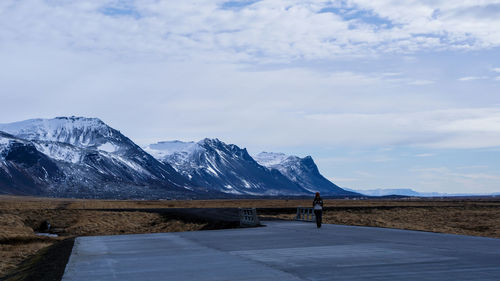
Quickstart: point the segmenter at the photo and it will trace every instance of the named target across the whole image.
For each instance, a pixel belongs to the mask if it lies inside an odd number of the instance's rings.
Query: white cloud
[[[419,86],[428,85],[434,84],[436,82],[429,80],[415,80],[408,83],[410,85],[415,85]]]
[[[357,178],[347,178],[333,177],[329,177],[331,178],[327,178],[331,181],[341,185],[342,187],[344,184],[345,183],[350,183],[355,182],[360,180]]]
[[[403,75],[403,73],[399,72],[388,72],[380,74],[385,77],[399,77]]]
[[[496,67],[491,69],[493,70],[492,71],[496,72],[500,72],[500,68]]]
[[[480,49],[500,46],[499,17],[486,17],[492,5],[500,5],[497,1],[462,1],[451,4],[447,1],[415,1],[405,2],[356,0],[330,4],[323,1],[258,1],[236,9],[224,8],[224,1],[163,1],[143,0],[122,2],[89,0],[79,1],[3,0],[0,9],[0,36],[3,42],[17,42],[21,44],[52,45],[79,50],[101,52],[124,56],[149,56],[171,60],[188,60],[193,58],[219,61],[286,62],[293,60],[329,59],[350,56],[370,56],[395,52],[410,53],[430,49]]]
[[[487,169],[490,167],[487,165],[470,165],[466,166],[456,167],[457,170],[469,170],[480,169],[482,170]]]
[[[489,77],[487,76],[468,76],[466,77],[462,77],[457,80],[460,81],[465,81],[482,80],[489,79]]]
[[[369,177],[374,177],[375,175],[373,173],[364,171],[355,171],[354,174],[361,176],[367,178],[365,177],[371,178]]]
[[[318,163],[329,164],[336,163],[334,164],[343,163],[350,163],[354,162],[365,161],[365,159],[359,159],[351,157],[332,157],[324,158],[326,157],[322,157],[320,158],[315,158],[315,161]]]
[[[435,155],[431,153],[420,153],[422,154],[417,154],[414,156],[419,157],[431,157]]]

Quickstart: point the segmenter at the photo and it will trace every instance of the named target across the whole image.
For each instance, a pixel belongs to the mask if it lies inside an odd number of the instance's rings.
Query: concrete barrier
[[[239,208],[240,226],[257,226],[261,224],[257,215],[257,212],[255,208]]]
[[[297,207],[297,209],[296,220],[303,221],[313,222],[315,221],[315,217],[314,213],[313,208]]]

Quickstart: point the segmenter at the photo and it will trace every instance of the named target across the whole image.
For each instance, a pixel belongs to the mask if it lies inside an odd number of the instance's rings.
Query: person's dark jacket
[[[317,197],[319,198],[315,198],[312,205],[314,209],[315,205],[319,204],[323,209],[323,199],[322,201],[321,197]]]

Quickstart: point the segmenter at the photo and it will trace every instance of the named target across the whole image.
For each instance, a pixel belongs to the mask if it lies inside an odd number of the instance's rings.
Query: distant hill
[[[344,188],[345,190],[347,190],[360,193],[361,194],[369,196],[385,196],[396,195],[403,196],[426,197],[441,197],[464,196],[496,196],[500,195],[500,193],[484,194],[479,193],[475,194],[467,193],[448,193],[426,192],[418,192],[408,188],[394,189],[373,189],[367,190]]]

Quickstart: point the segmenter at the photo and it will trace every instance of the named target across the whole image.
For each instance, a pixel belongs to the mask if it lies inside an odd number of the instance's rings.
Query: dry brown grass
[[[97,200],[75,199],[47,198],[10,196],[0,196],[0,210],[5,210],[20,209],[24,210],[33,209],[143,209],[166,208],[235,208],[240,207],[247,208],[251,207],[260,208],[293,208],[299,206],[303,206],[310,207],[312,199],[258,199],[218,200]],[[391,206],[412,207],[424,206],[427,207],[457,206],[458,207],[468,205],[493,205],[500,206],[499,200],[483,199],[416,199],[406,200],[402,199],[396,200],[359,200],[327,199],[325,202],[325,207],[385,207]]]
[[[39,250],[51,245],[53,242],[37,242],[39,243],[18,244],[12,245],[0,244],[0,276],[1,276],[10,270],[14,268],[24,260],[30,256],[38,252]]]
[[[325,209],[323,216],[323,223],[380,227],[425,231],[444,233],[500,238],[500,205],[494,204],[489,206],[484,204],[476,205],[462,204],[462,206],[399,207],[393,208],[374,207],[364,208],[360,207],[356,208],[343,208]],[[283,213],[270,216],[274,217],[289,220],[295,219],[295,213]]]

